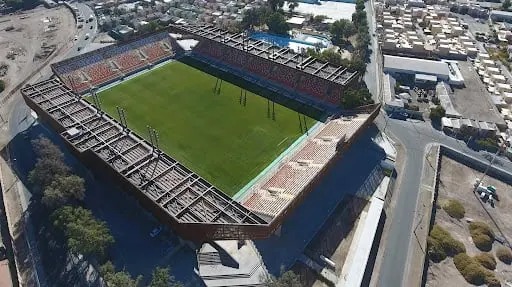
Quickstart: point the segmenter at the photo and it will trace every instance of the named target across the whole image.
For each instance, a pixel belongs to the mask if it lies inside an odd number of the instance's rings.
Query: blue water
[[[295,50],[300,50],[300,48],[315,48],[315,43],[322,42],[322,47],[326,47],[330,45],[330,41],[326,38],[319,36],[306,34],[302,34],[298,35],[305,40],[300,39],[282,36],[277,35],[264,32],[254,32],[249,36],[256,40],[260,40],[282,47],[289,47]]]

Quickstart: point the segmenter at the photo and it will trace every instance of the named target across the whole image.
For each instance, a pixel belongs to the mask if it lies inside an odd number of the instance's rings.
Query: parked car
[[[163,228],[162,226],[159,226],[155,228],[150,232],[150,237],[154,238],[155,237],[157,236],[162,232]]]

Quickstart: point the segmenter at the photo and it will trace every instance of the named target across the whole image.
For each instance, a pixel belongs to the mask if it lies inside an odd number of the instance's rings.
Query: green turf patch
[[[229,195],[233,195],[261,171],[302,134],[297,112],[275,103],[275,121],[272,117],[272,106],[270,102],[270,118],[267,99],[248,92],[245,106],[240,103],[240,88],[224,81],[219,95],[212,93],[217,78],[179,62],[173,62],[120,84],[99,94],[103,108],[117,119],[116,106],[120,106],[126,111],[129,127],[148,139],[146,126],[150,125],[158,131],[161,149],[206,179]],[[308,128],[314,124],[315,120],[306,118]]]

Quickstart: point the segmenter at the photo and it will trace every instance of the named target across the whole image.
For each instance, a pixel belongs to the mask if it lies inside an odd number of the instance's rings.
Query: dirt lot
[[[463,117],[483,121],[487,121],[499,123],[503,123],[503,120],[497,109],[492,102],[489,94],[474,68],[469,62],[463,61],[458,61],[458,66],[464,79],[464,83],[465,87],[461,89],[457,88],[454,89],[454,94],[450,94],[450,98],[456,111],[458,111]]]
[[[0,17],[0,78],[6,82],[6,89],[1,95],[7,95],[12,88],[25,79],[32,72],[43,64],[44,60],[57,50],[66,45],[68,45],[72,42],[75,31],[75,21],[71,13],[67,8],[63,7],[48,9],[40,7],[23,14],[8,15]]]
[[[449,231],[454,238],[464,243],[469,256],[473,256],[480,253],[473,243],[469,232],[467,219],[485,222],[493,229],[496,235],[510,241],[512,237],[512,227],[510,223],[512,219],[512,187],[494,178],[486,177],[482,181],[484,185],[495,185],[500,201],[497,201],[494,208],[487,203],[483,203],[473,191],[473,182],[483,175],[479,172],[444,156],[441,163],[438,201],[437,205],[442,206],[448,199],[455,199],[461,202],[465,208],[465,218],[461,220],[452,218],[442,209],[438,207],[435,219],[435,223]],[[472,286],[464,280],[454,265],[452,258],[448,258],[439,263],[430,263],[428,271],[426,286]],[[504,287],[506,281],[512,281],[512,266],[504,264],[497,259],[498,264],[495,272]],[[494,254],[500,243],[495,241],[491,253]]]

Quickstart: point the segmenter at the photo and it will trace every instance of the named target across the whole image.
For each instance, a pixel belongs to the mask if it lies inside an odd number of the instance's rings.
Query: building
[[[443,117],[441,121],[443,131],[444,131],[450,134],[457,135],[461,134],[474,136],[485,137],[495,137],[499,130],[495,123],[479,121],[463,118],[451,118]]]
[[[490,14],[490,18],[494,21],[501,22],[507,22],[512,23],[512,12],[496,10],[492,10]]]
[[[442,61],[438,61],[396,56],[384,55],[384,72],[389,73],[394,76],[399,75],[410,75],[414,79],[415,83],[429,83],[434,84],[439,81],[444,81],[452,85],[461,86],[464,84],[464,79],[455,61],[444,60]]]
[[[436,77],[436,80],[441,80],[448,81],[450,77],[450,71],[447,63],[439,61],[428,60],[422,59],[384,55],[384,72],[392,74],[406,74],[414,76],[418,74],[434,76]],[[426,76],[422,76],[423,78]]]

